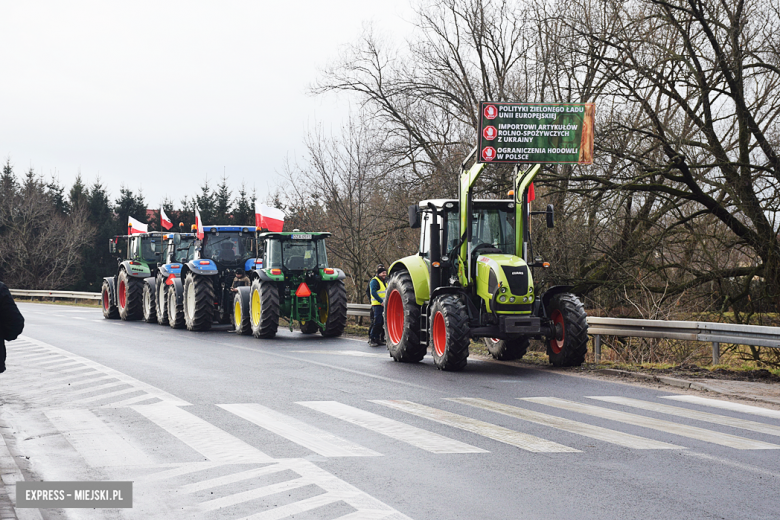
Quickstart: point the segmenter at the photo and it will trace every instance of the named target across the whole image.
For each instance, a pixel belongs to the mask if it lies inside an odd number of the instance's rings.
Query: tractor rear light
[[[280,275],[282,274],[282,270],[280,269],[271,269],[270,272],[270,274],[275,275]]]
[[[139,262],[133,261],[130,261],[129,264],[132,265],[143,265]]]
[[[210,265],[210,261],[206,260],[202,260],[198,262],[200,263],[198,264],[203,265]]]
[[[170,268],[175,269],[181,268],[181,265],[179,264],[172,264],[170,267]]]
[[[305,282],[302,282],[298,287],[295,294],[298,297],[307,297],[311,296],[311,291],[308,286]]]
[[[262,265],[263,263],[263,261],[261,260],[255,260],[254,264],[255,263],[257,265]]]
[[[327,268],[323,269],[324,274],[326,274],[330,275],[335,274],[335,270],[332,268]]]

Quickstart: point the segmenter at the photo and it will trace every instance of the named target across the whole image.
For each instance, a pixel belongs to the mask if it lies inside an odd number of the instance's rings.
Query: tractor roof
[[[323,239],[331,236],[331,232],[315,232],[294,231],[290,232],[262,232],[257,235],[260,238],[270,238],[291,239],[295,236],[300,239],[302,238],[309,239]]]
[[[235,231],[236,232],[250,232],[254,233],[257,227],[253,226],[245,226],[223,225],[204,225],[203,229],[206,233],[214,231],[225,232]]]
[[[181,238],[195,238],[195,234],[191,233],[177,233],[179,234]],[[176,233],[167,233],[163,235],[163,239],[167,240],[168,239],[172,239],[173,237]]]
[[[164,234],[160,231],[151,231],[153,232],[141,233],[137,233],[130,235],[117,235],[113,238],[115,239],[137,237],[142,236],[140,237],[147,236],[158,237]]]
[[[453,208],[457,208],[459,203],[458,199],[429,199],[418,202],[418,206],[423,210],[427,208],[429,203],[431,203],[439,210],[443,209],[446,204],[451,204]],[[478,205],[506,204],[514,202],[510,199],[475,199],[473,204]]]

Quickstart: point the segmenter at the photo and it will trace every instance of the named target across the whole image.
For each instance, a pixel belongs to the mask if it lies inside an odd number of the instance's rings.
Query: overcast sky
[[[334,96],[314,97],[307,94],[307,87],[318,78],[320,70],[336,59],[342,46],[356,41],[365,22],[372,22],[377,30],[402,42],[414,17],[410,0],[261,1],[144,1],[120,2],[69,0],[0,0],[0,159],[10,158],[18,175],[32,168],[48,177],[55,175],[68,188],[79,171],[89,185],[99,176],[114,198],[123,184],[134,190],[142,188],[149,207],[156,207],[165,195],[178,204],[184,194],[194,194],[207,176],[215,184],[225,171],[233,188],[245,180],[263,200],[274,187],[286,158],[303,154],[303,137],[317,122],[337,132],[348,108],[348,98]]]

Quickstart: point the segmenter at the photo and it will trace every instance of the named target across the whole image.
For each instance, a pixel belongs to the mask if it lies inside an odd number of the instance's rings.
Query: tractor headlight
[[[505,303],[507,299],[507,297],[503,295],[501,295],[498,299],[500,303]]]
[[[509,299],[510,303],[513,303],[515,301],[515,297],[510,297]]]
[[[443,262],[447,262],[449,259],[450,258],[446,255],[442,255],[441,257],[441,261]]]
[[[501,293],[505,293],[507,292],[507,288],[505,287],[501,287]]]

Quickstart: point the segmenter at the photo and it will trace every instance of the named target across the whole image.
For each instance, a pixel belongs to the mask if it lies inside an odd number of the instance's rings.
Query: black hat
[[[385,267],[381,265],[380,264],[377,268],[376,273],[377,275],[383,272],[385,272],[387,271]]]
[[[236,274],[244,275],[245,273],[245,271],[243,269],[239,268],[238,267],[235,271]]]

